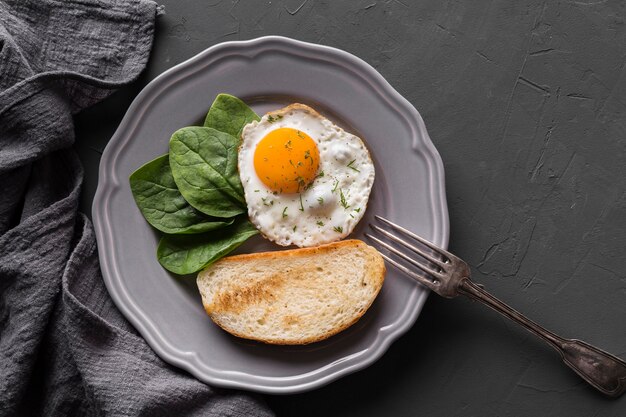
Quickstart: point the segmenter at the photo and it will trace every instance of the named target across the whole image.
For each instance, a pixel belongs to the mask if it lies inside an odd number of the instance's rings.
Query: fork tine
[[[405,266],[400,264],[386,255],[381,253],[381,256],[388,262],[408,276],[430,289],[435,290],[435,283],[420,275],[415,273]]]
[[[382,246],[403,259],[427,273],[434,276],[435,278],[442,279],[443,277],[441,273],[424,265],[413,259],[401,251],[395,248],[391,245],[365,232],[365,236]]]
[[[446,264],[442,262],[426,252],[400,238],[386,230],[376,225],[370,224],[373,229],[384,235],[391,240],[407,248],[416,253],[428,261],[438,266],[442,269],[445,269]]]
[[[399,232],[403,233],[416,240],[430,248],[441,255],[446,257],[451,260],[453,255],[429,241],[402,227],[394,223],[389,220],[378,215],[374,215],[376,219],[388,225]]]

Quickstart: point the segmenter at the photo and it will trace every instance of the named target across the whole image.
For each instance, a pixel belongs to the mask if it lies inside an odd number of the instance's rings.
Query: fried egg
[[[245,126],[242,132],[242,143],[239,150],[238,166],[250,220],[266,238],[284,246],[293,245],[301,247],[314,246],[339,240],[349,235],[364,214],[374,180],[374,165],[367,149],[360,138],[343,130],[308,106],[301,104],[293,104],[284,108],[264,115],[261,120],[252,122]]]

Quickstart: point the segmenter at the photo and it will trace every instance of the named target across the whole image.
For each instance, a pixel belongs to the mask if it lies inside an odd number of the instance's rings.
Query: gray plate
[[[156,77],[135,99],[103,154],[100,166],[98,187],[93,206],[93,215],[104,281],[116,305],[162,359],[186,370],[199,379],[213,385],[273,393],[292,393],[313,389],[371,364],[383,354],[392,342],[412,326],[425,301],[428,292],[390,268],[380,294],[368,312],[351,328],[323,342],[301,347],[269,346],[232,337],[214,325],[205,313],[193,277],[179,277],[169,274],[158,263],[154,254],[159,236],[143,219],[133,200],[128,181],[129,175],[145,162],[167,152],[169,136],[180,127],[201,123],[215,96],[222,91],[241,97],[260,114],[296,101],[311,105],[343,128],[362,137],[370,149],[376,165],[376,179],[365,217],[353,235],[358,239],[375,214],[381,214],[446,247],[448,239],[448,216],[445,198],[443,165],[415,108],[395,91],[371,66],[353,55],[338,49],[272,36],[246,41],[221,43]],[[243,245],[238,252],[278,249],[259,237]]]

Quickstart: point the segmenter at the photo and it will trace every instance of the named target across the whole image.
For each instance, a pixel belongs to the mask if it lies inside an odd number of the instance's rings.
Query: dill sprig
[[[348,205],[346,198],[341,188],[340,190],[340,203],[343,208],[347,210],[350,206],[351,205]]]
[[[358,169],[353,165],[356,160],[355,158],[354,160],[352,160],[348,163],[347,167],[357,172],[360,172],[360,170]]]

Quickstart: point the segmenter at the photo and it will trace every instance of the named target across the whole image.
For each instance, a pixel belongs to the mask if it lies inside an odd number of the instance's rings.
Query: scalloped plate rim
[[[434,242],[443,247],[447,247],[449,235],[449,223],[445,189],[445,178],[442,160],[429,137],[424,122],[415,108],[403,97],[371,66],[356,56],[339,49],[279,36],[266,36],[249,40],[224,42],[210,47],[191,58],[165,71],[150,82],[134,99],[118,128],[104,150],[99,167],[99,181],[92,208],[93,223],[99,248],[112,244],[107,200],[114,189],[120,185],[115,170],[111,169],[124,146],[130,139],[133,131],[152,102],[158,99],[159,93],[174,86],[178,80],[175,75],[184,75],[185,71],[193,70],[213,55],[231,50],[260,49],[268,45],[296,55],[289,47],[321,54],[333,55],[339,59],[334,64],[360,73],[363,79],[380,94],[386,96],[387,103],[395,102],[395,110],[403,116],[411,126],[420,132],[413,139],[423,139],[419,145],[429,166],[431,197],[434,221]],[[99,256],[104,282],[115,304],[145,339],[151,348],[165,361],[189,372],[201,381],[225,388],[235,388],[274,394],[285,394],[302,392],[321,387],[341,377],[369,366],[381,357],[392,343],[413,325],[422,309],[428,294],[426,290],[415,291],[411,298],[414,308],[407,307],[397,321],[378,330],[378,336],[369,348],[350,355],[309,372],[290,377],[267,377],[244,373],[210,368],[192,352],[182,352],[170,345],[157,328],[134,303],[130,302],[119,273],[117,264],[101,250]],[[376,90],[375,82],[381,90]]]

